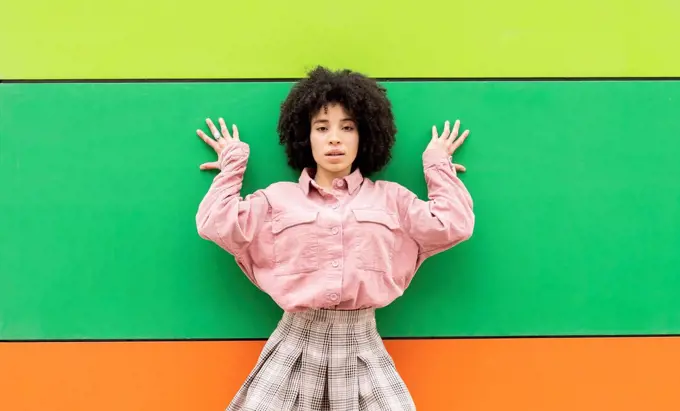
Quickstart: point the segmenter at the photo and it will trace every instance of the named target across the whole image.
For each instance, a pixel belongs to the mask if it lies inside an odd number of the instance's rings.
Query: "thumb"
[[[209,163],[205,163],[201,164],[199,168],[202,170],[219,169],[219,163],[217,162],[207,162]]]
[[[453,164],[456,171],[465,172],[466,170],[466,169],[463,165],[457,164]]]

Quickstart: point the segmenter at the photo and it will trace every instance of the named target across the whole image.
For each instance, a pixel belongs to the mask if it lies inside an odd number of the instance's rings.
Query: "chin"
[[[324,164],[323,168],[332,173],[340,173],[346,171],[351,171],[351,164],[338,163],[334,163],[332,164]]]

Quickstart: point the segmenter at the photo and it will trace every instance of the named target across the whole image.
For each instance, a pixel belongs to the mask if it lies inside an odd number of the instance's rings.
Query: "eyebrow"
[[[318,119],[313,122],[314,124],[317,123],[327,123],[330,121],[326,119]],[[350,121],[354,122],[355,120],[352,118],[344,118],[340,120],[341,122],[344,121]]]

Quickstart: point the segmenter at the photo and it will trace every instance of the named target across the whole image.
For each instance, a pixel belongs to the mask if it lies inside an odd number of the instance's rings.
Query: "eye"
[[[324,132],[322,131],[326,131],[326,127],[321,126],[317,128],[317,131]]]
[[[350,131],[354,130],[354,127],[352,126],[345,126],[343,129],[346,131]]]

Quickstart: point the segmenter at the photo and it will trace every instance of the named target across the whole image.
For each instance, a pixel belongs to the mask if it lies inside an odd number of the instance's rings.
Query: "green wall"
[[[298,0],[283,2],[264,0],[235,1],[203,0],[162,2],[131,0],[103,1],[79,0],[5,0],[0,11],[0,79],[161,78],[288,78],[302,76],[306,68],[317,64],[358,69],[376,77],[562,77],[587,76],[679,76],[680,55],[677,51],[680,2],[673,0],[555,0],[524,0],[520,2],[493,0],[427,0],[389,3],[384,1],[345,0],[341,2]]]
[[[278,106],[291,85],[286,79],[300,77],[314,64],[352,68],[387,80],[400,128],[393,162],[380,178],[394,179],[426,198],[420,155],[428,140],[431,125],[460,118],[472,132],[458,158],[469,170],[463,177],[475,200],[477,227],[471,240],[426,262],[406,295],[379,313],[381,331],[386,337],[642,334],[680,333],[680,304],[675,291],[680,284],[680,81],[650,81],[650,77],[679,76],[680,2],[666,0],[540,1],[504,2],[487,0],[423,1],[401,5],[351,0],[340,3],[298,0],[277,5],[269,1],[231,2],[204,0],[159,3],[124,0],[113,2],[25,0],[0,6],[0,339],[266,338],[280,317],[280,311],[241,274],[229,255],[197,236],[193,217],[213,175],[198,170],[198,165],[214,157],[193,132],[206,118],[222,116],[239,125],[242,135],[254,148],[243,193],[282,179],[297,179],[287,167],[275,133]],[[119,82],[128,79],[199,79],[192,82]],[[419,77],[433,81],[393,81]],[[592,77],[608,77],[620,80],[595,81]]]
[[[426,262],[405,296],[378,314],[382,334],[391,337],[680,333],[680,252],[680,82],[617,81],[565,82],[498,82],[387,82],[400,129],[393,162],[381,177],[396,180],[425,197],[420,155],[428,141],[431,124],[460,118],[471,134],[458,158],[469,170],[463,177],[476,202],[477,228],[472,240]],[[284,82],[243,83],[154,83],[0,84],[0,334],[0,339],[148,338],[267,338],[280,315],[279,310],[242,275],[228,255],[196,235],[194,213],[214,174],[199,171],[198,165],[214,156],[194,133],[208,115],[237,123],[243,138],[253,147],[244,193],[278,180],[297,178],[287,167],[275,133],[278,105],[291,85]]]

